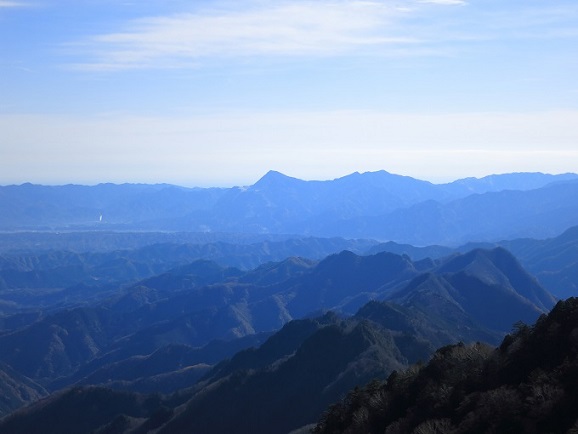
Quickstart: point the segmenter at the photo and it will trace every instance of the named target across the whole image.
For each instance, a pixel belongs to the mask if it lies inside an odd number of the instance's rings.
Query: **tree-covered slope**
[[[578,327],[578,299],[572,298],[557,304],[549,314],[541,316],[534,326],[518,325],[514,333],[508,335],[497,350],[481,344],[447,346],[437,351],[429,363],[394,373],[384,382],[373,382],[362,388],[351,391],[344,400],[328,409],[314,430],[315,433],[439,433],[489,433],[493,432],[554,433],[574,432],[578,427]]]

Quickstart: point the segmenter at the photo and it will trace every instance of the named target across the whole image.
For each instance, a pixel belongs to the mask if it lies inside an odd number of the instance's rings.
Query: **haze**
[[[578,6],[575,1],[497,0],[295,1],[173,1],[119,2],[104,0],[0,1],[0,184],[25,183],[165,182],[189,186],[251,185],[270,168],[303,179],[330,179],[356,171],[385,170],[439,182],[465,177],[520,171],[576,172],[578,133],[578,61]]]

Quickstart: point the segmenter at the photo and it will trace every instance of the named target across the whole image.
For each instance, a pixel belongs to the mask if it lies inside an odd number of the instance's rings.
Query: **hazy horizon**
[[[431,184],[438,185],[449,184],[458,181],[470,178],[482,179],[487,177],[525,173],[534,174],[555,175],[578,174],[578,172],[563,172],[559,173],[537,172],[515,172],[491,173],[480,176],[472,176],[438,181],[416,177],[399,173],[394,173],[384,169],[373,171],[367,171],[365,172],[357,171],[341,175],[334,178],[311,178],[307,179],[294,176],[290,174],[278,171],[274,169],[271,169],[249,183],[243,184],[217,185],[192,185],[178,184],[166,182],[110,182],[106,181],[94,183],[76,183],[72,182],[58,183],[37,183],[28,181],[20,183],[0,184],[0,187],[13,186],[13,185],[20,186],[26,184],[48,186],[62,186],[69,185],[92,186],[107,184],[120,185],[124,184],[143,185],[169,185],[186,188],[223,188],[246,187],[250,186],[256,183],[270,172],[277,172],[290,178],[294,178],[305,181],[315,181],[320,182],[327,181],[331,181],[357,174],[384,172],[394,175],[413,178],[417,180],[430,182]]]
[[[103,0],[0,0],[0,185],[30,182],[39,184],[162,183],[197,187],[250,185],[271,169],[302,179],[334,179],[350,173],[383,170],[439,183],[467,177],[512,172],[575,173],[578,159],[578,61],[577,5],[574,1],[420,0],[373,1],[351,0],[250,0],[233,2],[229,0],[120,2]]]

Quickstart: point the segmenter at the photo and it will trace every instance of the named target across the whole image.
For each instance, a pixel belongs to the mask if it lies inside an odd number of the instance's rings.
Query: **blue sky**
[[[0,184],[29,182],[50,184],[116,182],[165,182],[189,186],[250,185],[271,168],[302,179],[331,179],[356,171],[386,170],[436,182],[513,171],[578,172],[578,3],[574,0],[331,0],[298,1],[244,0],[141,0],[0,0]]]

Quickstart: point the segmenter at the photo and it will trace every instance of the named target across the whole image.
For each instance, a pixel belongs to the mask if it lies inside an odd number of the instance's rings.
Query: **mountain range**
[[[41,317],[28,325],[0,333],[0,360],[12,377],[23,376],[35,394],[14,401],[7,411],[50,393],[48,400],[24,410],[25,414],[50,411],[50,417],[58,417],[52,408],[73,408],[77,405],[95,405],[93,399],[130,400],[133,410],[119,409],[115,416],[106,412],[108,424],[118,416],[133,418],[154,417],[138,403],[153,400],[136,394],[163,391],[167,397],[155,398],[159,408],[166,408],[165,432],[183,432],[195,427],[196,432],[218,432],[244,413],[245,426],[236,425],[237,432],[266,432],[292,429],[315,421],[324,408],[352,387],[429,357],[438,346],[460,341],[497,343],[516,321],[532,322],[552,307],[556,300],[531,277],[511,254],[500,247],[492,250],[478,249],[437,261],[425,260],[414,262],[408,257],[386,252],[362,257],[347,251],[317,261],[293,258],[244,271],[201,260],[135,283],[117,294],[83,307],[66,308]],[[296,400],[296,412],[280,417],[290,399]],[[267,420],[253,410],[262,406],[272,416]],[[91,429],[105,426],[102,414]],[[230,401],[242,396],[243,405]],[[218,414],[208,412],[209,407],[220,409]],[[67,427],[65,432],[74,432],[80,428]],[[76,402],[77,395],[87,402]],[[73,402],[63,406],[61,400]]]
[[[476,248],[492,249],[498,247],[504,248],[511,252],[531,274],[537,278],[540,282],[544,286],[558,298],[564,299],[577,294],[578,284],[578,226],[574,226],[555,237],[543,239],[522,238],[492,242],[470,242],[456,248],[437,245],[419,247],[391,242],[377,244],[371,247],[366,253],[373,254],[384,251],[408,256],[415,260],[443,258],[456,253],[464,253]]]
[[[26,184],[0,187],[0,208],[6,210],[0,217],[0,231],[79,231],[83,230],[215,232],[265,234],[289,234],[389,240],[417,245],[434,244],[460,244],[469,241],[493,241],[504,238],[553,236],[578,223],[578,206],[574,200],[578,192],[578,174],[549,175],[537,173],[522,173],[463,179],[447,184],[435,184],[382,171],[378,172],[356,173],[330,181],[304,181],[271,171],[256,183],[247,187],[192,189],[166,185],[101,184],[93,187],[72,185],[51,187]]]

